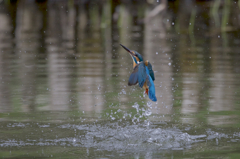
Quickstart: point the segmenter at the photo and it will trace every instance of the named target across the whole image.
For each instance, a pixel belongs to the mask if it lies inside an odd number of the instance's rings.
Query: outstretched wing
[[[134,68],[134,71],[132,73],[129,78],[128,85],[130,86],[134,85],[138,83],[138,66],[137,64]]]
[[[147,67],[149,71],[149,74],[154,82],[155,79],[154,72],[153,72],[151,63],[149,61]]]
[[[149,88],[148,94],[150,99],[155,102],[157,101],[157,99],[155,95],[155,88],[154,83],[150,75],[148,75],[146,80],[147,84],[148,88],[149,86],[148,90]]]
[[[138,83],[140,84],[138,85],[142,88],[146,80],[147,76],[146,70],[145,68],[145,64],[142,62],[140,63],[134,67],[134,71],[132,73],[129,78],[128,84],[129,86],[134,85]]]

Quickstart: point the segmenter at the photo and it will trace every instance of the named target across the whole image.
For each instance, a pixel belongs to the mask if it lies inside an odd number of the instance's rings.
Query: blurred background
[[[8,134],[20,128],[25,128],[23,134],[32,133],[33,129],[26,129],[26,122],[36,126],[38,122],[51,123],[67,123],[71,122],[75,124],[86,121],[104,120],[103,125],[110,121],[123,122],[130,121],[131,125],[139,122],[150,123],[158,122],[170,125],[197,125],[202,135],[211,127],[220,128],[227,127],[231,135],[239,128],[240,118],[240,34],[240,0],[234,0],[81,0],[0,0],[0,126],[5,130],[0,136],[5,139],[0,141],[0,147],[13,146],[9,141],[21,139],[26,147],[29,136],[14,137]],[[128,53],[119,45],[120,43],[131,49],[139,52],[144,58],[152,63],[156,78],[155,82],[157,102],[152,102],[143,94],[143,90],[136,86],[129,87],[127,83],[132,70],[132,60]],[[36,133],[32,140],[38,140],[40,134]],[[17,122],[18,124],[8,130],[8,126]],[[1,155],[5,154],[9,151],[9,147]],[[57,135],[61,129],[52,133]],[[183,126],[184,131],[191,130]],[[51,124],[45,128],[52,128]],[[71,127],[68,131],[75,129]],[[24,124],[19,126],[19,122]],[[230,145],[231,150],[234,145]],[[226,140],[225,144],[230,141]]]

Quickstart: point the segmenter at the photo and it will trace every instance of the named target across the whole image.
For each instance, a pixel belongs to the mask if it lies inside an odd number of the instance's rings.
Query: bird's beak
[[[121,44],[120,45],[133,56],[136,56],[136,54],[132,51],[126,47]]]

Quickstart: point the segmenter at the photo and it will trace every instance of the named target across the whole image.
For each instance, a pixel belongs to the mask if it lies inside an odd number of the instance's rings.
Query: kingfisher
[[[120,44],[131,56],[133,60],[133,71],[129,78],[128,83],[129,86],[135,85],[138,83],[141,88],[143,87],[145,90],[145,92],[149,97],[152,101],[157,101],[157,99],[155,95],[155,89],[154,82],[153,82],[155,79],[154,72],[153,72],[151,63],[147,60],[144,63],[142,55],[137,52],[138,51],[131,50],[121,44]]]

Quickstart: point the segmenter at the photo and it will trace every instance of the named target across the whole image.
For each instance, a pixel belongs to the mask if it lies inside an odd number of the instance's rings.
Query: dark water
[[[152,11],[160,2],[149,3],[143,2],[96,1],[89,3],[85,1],[54,1],[38,2],[26,0],[14,2],[0,2],[0,151],[0,158],[141,158],[239,158],[240,124],[240,58],[239,3],[232,1],[226,1],[218,7],[218,1],[196,2],[185,1],[181,3],[178,1],[165,3],[167,7],[154,17]],[[138,86],[129,87],[127,83],[129,76],[132,71],[132,60],[126,51],[118,44],[120,43],[139,52],[152,63],[156,78],[155,82],[157,102],[151,102]]]

